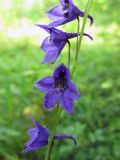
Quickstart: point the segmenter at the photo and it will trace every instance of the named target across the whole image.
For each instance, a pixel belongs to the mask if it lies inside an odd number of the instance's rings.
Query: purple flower
[[[22,151],[22,153],[25,153],[30,151],[35,150],[42,147],[46,146],[48,143],[48,139],[50,135],[50,133],[47,129],[42,126],[37,122],[33,119],[33,122],[35,126],[35,128],[28,129],[28,133],[30,138],[25,144],[25,148],[26,146],[25,150]],[[69,138],[67,139],[72,139],[74,142],[76,146],[76,142],[75,138],[74,138],[71,136],[64,134],[55,134],[54,136],[54,140],[62,139]]]
[[[57,6],[51,9],[46,13],[49,18],[53,20],[53,22],[49,24],[49,26],[54,27],[67,23],[76,19],[80,16],[81,17],[85,16],[84,15],[84,12],[83,12],[76,7],[78,6],[75,6],[72,0],[60,0],[60,3],[62,3]],[[92,26],[93,20],[92,16],[88,15],[88,18],[90,19],[90,23]]]
[[[75,85],[70,80],[70,73],[67,67],[63,64],[62,64],[56,68],[53,74],[53,76],[44,77],[44,78],[39,80],[35,82],[35,87],[44,92],[45,92],[44,102],[43,104],[45,108],[46,109],[50,109],[54,107],[59,102],[64,109],[64,110],[70,114],[72,114],[74,110],[74,105],[73,101],[78,99],[80,98],[80,94]]]
[[[75,37],[77,37],[77,33],[67,33],[62,31],[55,28],[48,27],[47,25],[40,25],[38,24],[36,25],[42,28],[48,32],[51,35],[46,38],[45,39],[42,44],[41,47],[41,48],[46,54],[46,55],[43,61],[42,62],[42,63],[46,63],[51,62],[49,63],[54,63],[60,54],[60,53],[64,47],[66,43],[67,42],[69,41],[67,40]],[[83,35],[87,36],[91,39],[93,38],[87,34],[84,33]]]

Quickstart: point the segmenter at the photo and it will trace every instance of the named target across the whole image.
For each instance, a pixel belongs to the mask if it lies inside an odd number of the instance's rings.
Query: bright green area
[[[86,26],[94,37],[93,43],[84,38],[79,59],[79,65],[72,80],[75,82],[81,93],[81,99],[75,103],[75,112],[73,116],[69,116],[63,111],[57,132],[66,133],[74,136],[78,142],[76,148],[71,140],[56,141],[52,156],[54,160],[120,160],[120,89],[120,71],[119,67],[120,59],[120,34],[119,30],[120,26],[119,9],[119,0],[93,0],[93,4],[91,12],[94,18],[94,25],[90,27]],[[34,4],[29,7],[30,1],[24,0],[1,0],[0,3],[0,160],[43,160],[47,149],[47,147],[29,153],[25,155],[21,154],[25,142],[28,138],[26,130],[33,127],[31,120],[31,117],[33,117],[48,128],[50,129],[54,121],[55,109],[51,111],[45,111],[42,106],[42,99],[44,94],[36,89],[33,85],[36,80],[47,75],[51,75],[55,66],[63,62],[67,63],[67,45],[65,48],[56,64],[52,65],[41,65],[40,63],[44,55],[44,54],[39,48],[40,38],[37,34],[29,35],[28,30],[24,26],[32,27],[33,32],[37,29],[33,25],[37,22],[47,23],[51,22],[45,17],[44,13],[59,2],[51,0],[47,1],[38,0],[34,0]],[[64,28],[67,31],[76,32],[76,22],[71,22],[73,23],[66,24]],[[72,55],[74,58],[75,50],[75,40],[72,40]],[[85,7],[85,1],[81,0],[80,3],[76,1],[76,3],[83,8]],[[20,32],[22,27],[24,31]],[[42,38],[42,31],[40,34]]]

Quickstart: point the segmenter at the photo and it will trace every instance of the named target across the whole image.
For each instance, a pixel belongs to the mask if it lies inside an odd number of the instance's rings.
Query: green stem
[[[81,46],[82,40],[83,35],[86,23],[88,15],[92,2],[92,0],[88,0],[86,8],[84,15],[83,23],[82,26],[79,39],[78,41],[78,45],[76,54],[75,58],[75,62],[72,72],[71,77],[72,77],[76,68],[78,61],[78,54],[79,56]]]
[[[92,2],[92,0],[88,0],[88,1],[85,12],[84,17],[83,23],[80,35],[78,45],[78,51],[76,57],[76,61],[77,61],[80,49],[82,41],[82,39],[85,27],[88,16],[91,6]]]
[[[57,112],[54,126],[49,138],[48,143],[48,152],[47,152],[45,160],[50,160],[51,154],[53,148],[54,142],[54,135],[56,131],[58,123],[60,118],[61,112],[62,111],[60,106],[59,108],[59,103],[57,107]]]
[[[71,53],[70,52],[71,46],[69,41],[67,41],[68,45],[69,45],[68,48],[68,69],[70,69],[71,57]]]
[[[79,43],[78,45],[79,41],[79,35],[80,29],[80,25],[79,16],[77,19],[77,25],[78,23],[77,28],[77,34],[76,47],[76,56],[78,52],[78,47]],[[76,61],[76,57],[75,55],[75,59]]]
[[[73,68],[71,72],[71,80],[72,78],[72,77],[77,65],[76,64],[76,57],[78,50],[78,45],[79,39],[80,25],[79,17],[77,17],[77,32],[76,45],[76,51],[75,60]]]

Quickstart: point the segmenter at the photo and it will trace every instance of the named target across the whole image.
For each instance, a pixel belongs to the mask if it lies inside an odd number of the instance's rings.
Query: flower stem
[[[82,40],[83,35],[86,23],[88,15],[92,2],[92,0],[88,0],[86,8],[84,15],[83,23],[82,26],[81,30],[80,34],[79,32],[79,30],[76,31],[78,31],[77,34],[78,32],[80,35],[81,36],[78,38],[77,42],[78,46],[77,44],[76,50],[75,63],[71,74],[71,78],[72,77],[77,66],[78,60],[78,58],[80,51]],[[77,22],[79,23],[79,21]],[[79,28],[79,24],[78,25]]]
[[[75,59],[76,61],[76,57],[78,52],[78,47],[79,43],[78,45],[79,41],[79,37],[80,27],[80,21],[78,16],[77,21],[77,25],[78,23],[77,28],[77,34],[76,47],[76,53]]]
[[[71,57],[71,53],[70,52],[71,46],[69,41],[67,41],[68,45],[68,69],[70,69]]]
[[[59,105],[58,103],[56,117],[54,126],[53,127],[53,128],[48,141],[48,151],[46,155],[45,160],[50,160],[51,156],[52,148],[53,150],[54,140],[54,135],[56,131],[58,123],[60,118],[61,112],[62,111],[60,106]]]
[[[77,32],[76,45],[76,52],[75,59],[74,66],[71,72],[71,80],[72,78],[72,77],[77,65],[76,62],[76,56],[78,52],[78,47],[79,39],[80,25],[80,21],[78,16],[77,19]]]

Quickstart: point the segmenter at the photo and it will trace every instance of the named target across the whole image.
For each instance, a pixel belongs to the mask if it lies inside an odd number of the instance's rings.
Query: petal
[[[43,147],[48,144],[47,140],[46,142],[38,143],[33,144],[35,145],[30,146],[29,145],[26,149],[21,152],[23,153],[27,153],[27,152],[35,150],[39,148]]]
[[[59,101],[61,96],[61,92],[54,91],[50,91],[52,92],[49,92],[45,95],[44,100],[44,104],[43,104],[46,109],[49,109],[54,107]]]
[[[26,148],[28,146],[37,138],[38,134],[38,129],[36,128],[32,128],[27,130],[28,134],[30,137],[30,138],[25,144]]]
[[[67,113],[72,114],[73,114],[74,110],[74,105],[73,100],[66,97],[65,98],[64,92],[63,94],[60,101],[61,106],[64,108]]]
[[[55,28],[51,27],[47,26],[49,25],[44,25],[36,24],[36,26],[40,27],[45,30],[51,35],[49,39],[50,40],[51,38],[52,40],[54,36],[55,38],[56,39],[62,39],[60,40],[66,39],[66,37],[67,33]]]
[[[26,147],[33,146],[31,145],[35,144],[36,140],[38,144],[39,143],[44,143],[48,138],[48,136],[44,137],[46,136],[38,135],[41,133],[37,134],[37,138],[31,139],[28,140],[25,144]],[[38,136],[39,136],[39,137],[38,138]]]
[[[40,27],[46,31],[46,32],[50,33],[51,29],[50,27],[46,25],[36,24],[35,25],[39,27]]]
[[[53,87],[54,81],[53,77],[51,77],[47,76],[49,77],[44,77],[44,78],[39,80],[34,83],[34,86],[40,90],[44,92],[48,91],[53,90]]]
[[[64,96],[70,99],[74,99],[72,100],[76,99],[76,100],[80,98],[80,94],[78,88],[77,90],[76,86],[71,82],[68,83],[68,87],[64,92]]]
[[[27,131],[31,139],[32,138],[33,139],[37,137],[38,133],[38,129],[36,128],[30,128],[32,129],[28,129]]]
[[[63,64],[62,64],[58,66],[55,70],[53,74],[54,79],[59,78],[60,71],[61,72],[65,72],[65,77],[68,82],[70,79],[70,73],[68,68]]]
[[[65,11],[63,10],[63,6],[61,5],[59,5],[49,10],[46,14],[50,19],[55,20],[59,20],[65,17],[64,16]]]
[[[51,34],[50,38],[56,41],[57,40],[62,41],[66,41],[67,37],[67,33],[55,28],[51,28],[52,32],[51,30]]]
[[[42,64],[50,63],[54,63],[58,57],[59,56],[58,51],[57,49],[56,52],[51,52],[47,53],[43,60],[42,59]]]
[[[37,137],[33,139],[29,139],[25,144],[26,149],[22,152],[24,153],[32,150],[34,150],[38,148],[43,147],[43,146],[48,144],[48,139],[49,135],[45,135],[45,134],[49,134],[48,130],[47,132],[45,131],[47,133],[44,133],[44,136],[40,134],[41,132],[39,134],[37,130],[37,132]],[[43,128],[42,131],[43,133]]]
[[[48,26],[51,27],[56,27],[67,23],[77,18],[75,17],[77,16],[73,16],[69,18],[65,18],[63,17],[62,19],[51,22]]]
[[[34,140],[35,139],[30,139],[25,143],[25,147],[28,147]]]
[[[55,40],[54,38],[54,41],[50,40],[50,37],[47,37],[44,41],[41,47],[41,48],[46,54],[46,55],[43,61],[41,62],[44,63],[49,63],[47,62],[54,63],[55,62],[61,51],[65,45],[66,42],[64,41],[58,41],[57,39]]]
[[[33,122],[36,127],[40,133],[44,136],[49,136],[49,131],[41,125],[36,121],[33,119],[32,120]]]
[[[62,139],[67,139],[65,138],[69,139],[73,140],[73,141],[76,146],[76,141],[74,137],[64,134],[55,134],[54,138],[55,140]]]
[[[40,48],[45,52],[47,53],[47,52],[56,50],[57,48],[54,44],[50,36],[46,38],[45,38]]]

